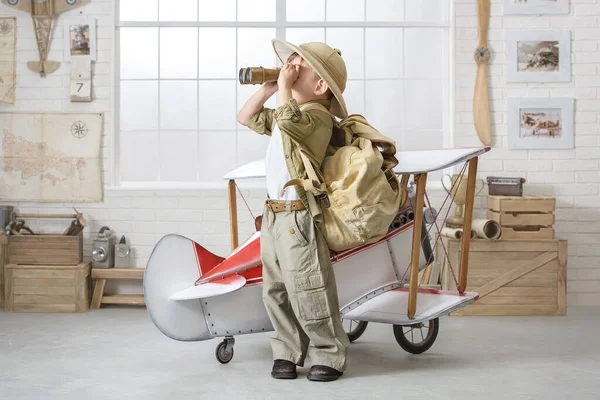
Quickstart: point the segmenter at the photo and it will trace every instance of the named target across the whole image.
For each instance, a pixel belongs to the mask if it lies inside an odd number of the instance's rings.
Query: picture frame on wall
[[[504,15],[528,15],[533,14],[537,15],[546,14],[570,14],[570,0],[503,0],[504,6]]]
[[[571,78],[571,31],[549,30],[541,30],[539,31],[514,31],[506,32],[507,70],[507,82],[569,82]]]
[[[574,147],[574,98],[508,98],[508,149],[570,149]]]
[[[81,17],[64,20],[64,53],[65,61],[82,60],[96,61],[96,24],[94,18]]]

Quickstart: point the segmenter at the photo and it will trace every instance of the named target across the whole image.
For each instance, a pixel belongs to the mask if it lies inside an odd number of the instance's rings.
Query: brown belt
[[[301,200],[282,201],[272,200],[266,200],[266,208],[275,213],[283,212],[288,211],[286,204],[291,202],[290,209],[292,211],[302,210],[306,208]]]

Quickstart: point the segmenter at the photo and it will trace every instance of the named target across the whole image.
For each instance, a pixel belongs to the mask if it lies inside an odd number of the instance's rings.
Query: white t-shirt
[[[280,192],[285,184],[291,179],[289,173],[286,163],[280,128],[275,124],[266,153],[265,159],[265,163],[267,190],[269,196],[271,200],[298,200],[297,194],[294,186],[290,186],[285,189],[284,196],[280,196]]]

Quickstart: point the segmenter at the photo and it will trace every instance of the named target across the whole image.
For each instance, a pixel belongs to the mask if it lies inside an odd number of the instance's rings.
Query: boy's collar
[[[311,100],[304,103],[301,105],[304,105],[312,103],[318,103],[322,105],[328,109],[330,109],[331,105],[331,100],[327,99],[314,99],[316,100]]]

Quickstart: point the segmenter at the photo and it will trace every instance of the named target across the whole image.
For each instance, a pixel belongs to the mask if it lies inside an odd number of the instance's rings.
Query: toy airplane
[[[358,321],[356,327],[347,332],[351,341],[360,337],[369,321],[393,324],[396,341],[406,350],[415,354],[425,352],[436,339],[439,326],[439,317],[473,302],[478,297],[477,293],[465,292],[470,239],[469,235],[463,236],[458,291],[447,291],[419,288],[418,272],[433,261],[433,253],[423,220],[425,185],[428,172],[443,169],[462,162],[469,166],[467,182],[468,187],[464,229],[470,232],[478,156],[488,151],[489,147],[478,148],[399,152],[396,172],[402,175],[402,184],[406,187],[410,174],[414,175],[416,190],[409,191],[409,200],[399,211],[399,215],[386,236],[377,242],[332,254],[332,262],[338,288],[341,316],[346,321]],[[156,327],[169,338],[182,341],[198,341],[221,337],[225,339],[217,346],[216,355],[219,362],[227,364],[233,357],[234,335],[264,332],[273,330],[262,300],[262,272],[260,256],[260,232],[256,232],[238,247],[235,180],[265,177],[264,162],[257,161],[236,169],[228,174],[232,241],[233,252],[225,258],[213,254],[194,241],[179,235],[166,235],[156,245],[147,264],[143,284],[147,309]],[[426,209],[432,216],[436,213]]]
[[[56,71],[60,67],[60,62],[56,61],[47,61],[52,23],[52,17],[64,11],[78,7],[90,1],[88,0],[0,0],[4,4],[8,6],[31,14],[33,20],[38,49],[40,60],[27,62],[27,67],[32,71],[40,74],[41,77],[45,77],[49,73]]]

